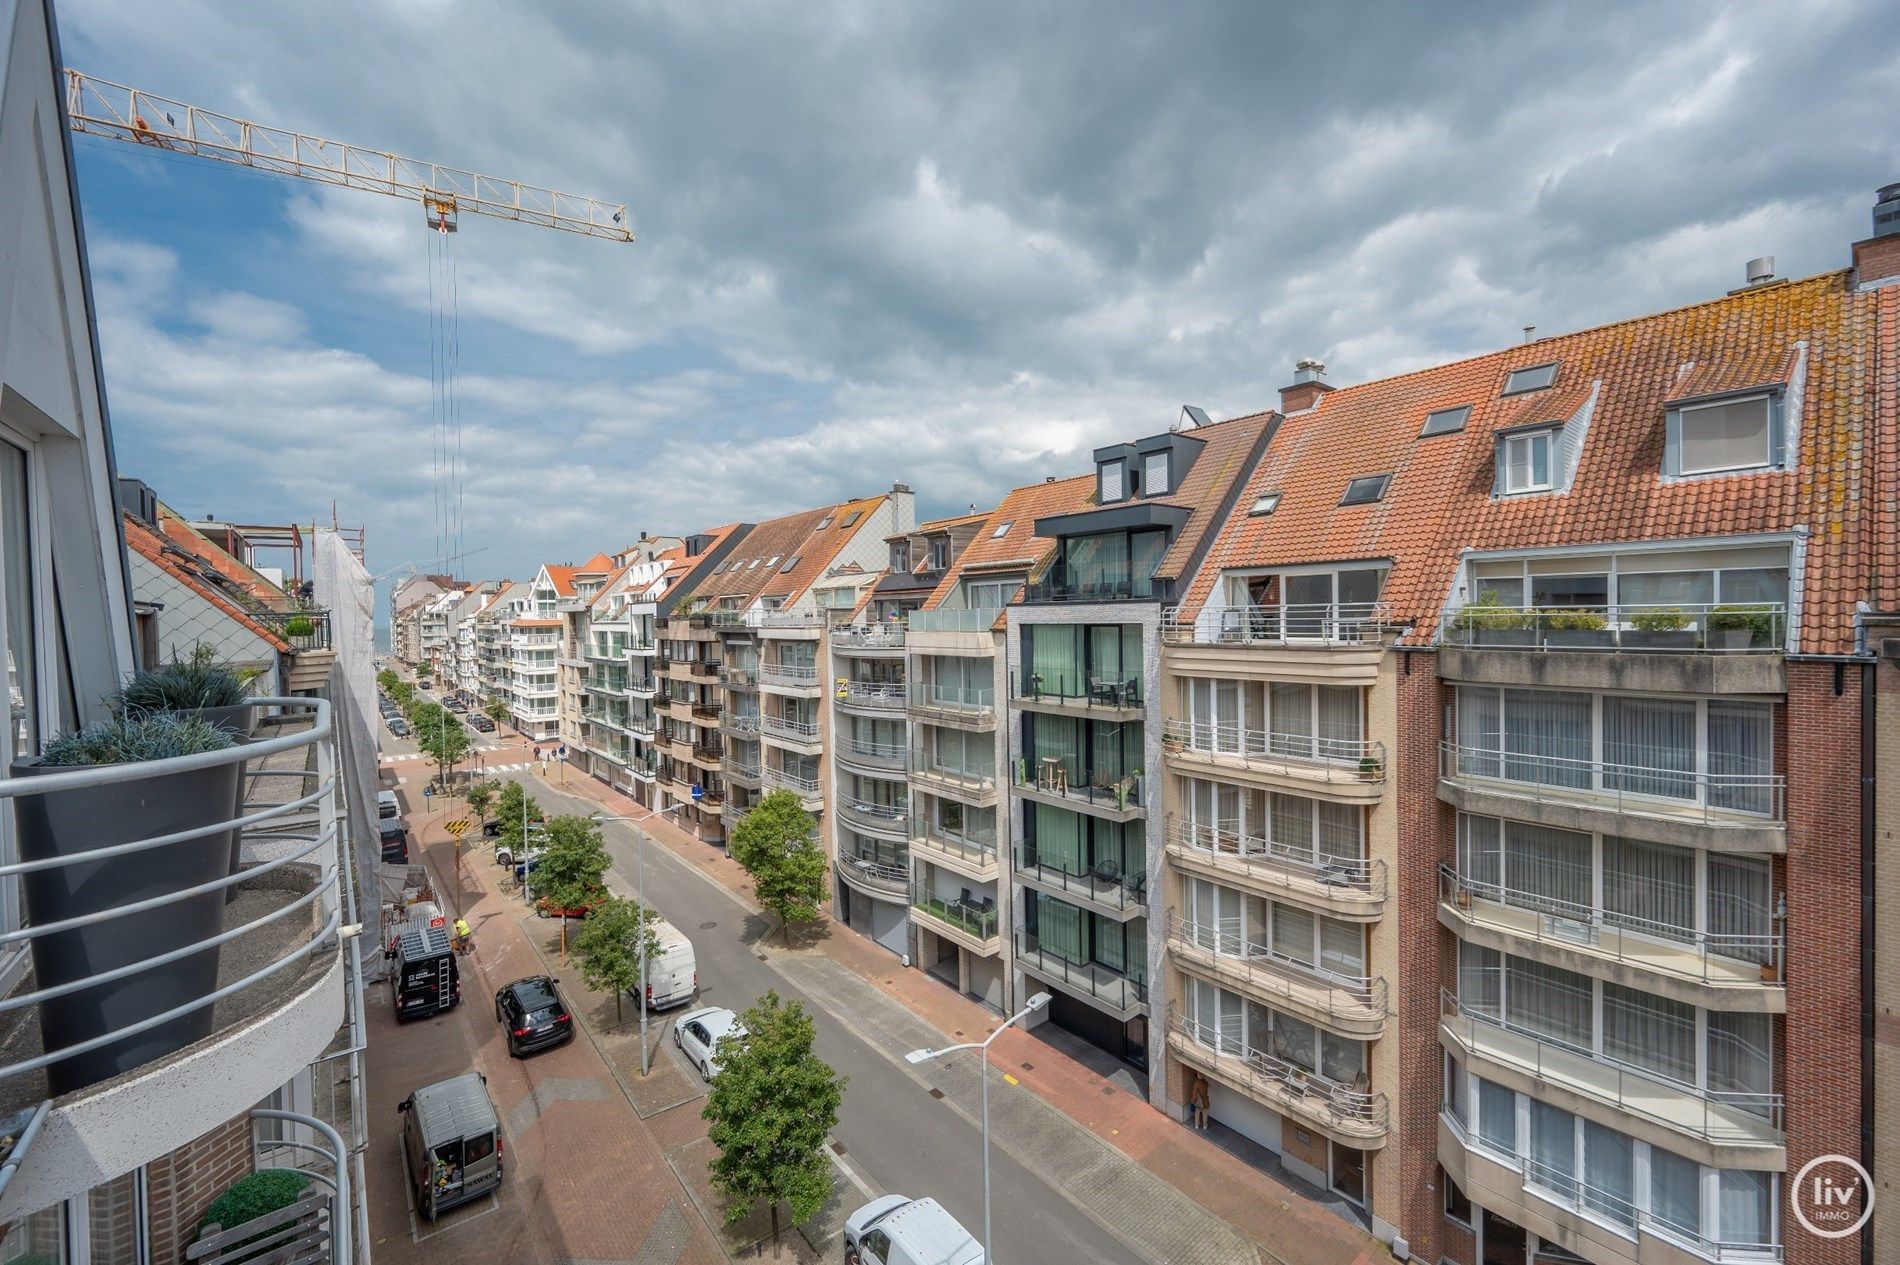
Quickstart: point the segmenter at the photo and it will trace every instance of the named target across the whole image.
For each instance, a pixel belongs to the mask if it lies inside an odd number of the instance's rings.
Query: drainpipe
[[[1875,992],[1874,988],[1875,872],[1876,707],[1878,659],[1862,666],[1861,699],[1861,798],[1860,807],[1861,897],[1860,986],[1861,998],[1860,1155],[1871,1176],[1874,1162],[1874,1113],[1875,1107],[1874,1062]],[[1874,1265],[1874,1230],[1871,1221],[1859,1238],[1861,1265]],[[1870,1186],[1865,1198],[1872,1200],[1875,1194]]]

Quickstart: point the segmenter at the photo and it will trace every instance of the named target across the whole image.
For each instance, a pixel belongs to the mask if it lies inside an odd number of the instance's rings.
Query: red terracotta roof
[[[793,601],[827,570],[843,547],[868,525],[888,494],[812,509],[759,523],[743,535],[714,574],[704,575],[685,595],[694,600],[747,606],[761,596],[769,595]],[[789,572],[782,569],[795,557],[799,561]]]
[[[292,604],[287,594],[279,587],[219,546],[165,506],[160,505],[160,530],[167,541],[186,550],[269,609],[288,610]]]
[[[167,540],[146,523],[128,513],[121,516],[126,544],[159,568],[170,574],[219,609],[235,622],[257,635],[281,653],[289,650],[289,642],[270,626],[263,623],[243,608],[225,591],[205,579],[191,563],[166,549]]]
[[[1384,595],[1396,619],[1415,622],[1413,641],[1429,641],[1465,549],[1490,550],[1808,530],[1800,647],[1821,654],[1852,650],[1854,604],[1872,590],[1874,504],[1892,501],[1893,470],[1873,467],[1876,413],[1876,356],[1877,311],[1895,312],[1893,291],[1856,293],[1846,273],[1831,273],[1511,348],[1476,358],[1331,392],[1313,410],[1286,418],[1195,579],[1184,607],[1198,610],[1222,569],[1383,558],[1393,561]],[[1696,395],[1787,381],[1806,345],[1797,463],[1791,470],[1672,480],[1661,478],[1667,403]],[[1577,416],[1593,395],[1585,441],[1569,491],[1500,500],[1493,496],[1495,433],[1512,425]],[[1510,370],[1556,360],[1560,367],[1552,389],[1506,398],[1498,395]],[[1371,505],[1338,505],[1348,479],[1382,473],[1393,475],[1384,499]],[[1420,439],[1425,414],[1461,404],[1472,408],[1463,431]],[[1249,516],[1248,506],[1272,491],[1282,497],[1271,515]]]
[[[1095,482],[1092,474],[1032,484],[1014,489],[992,510],[985,515],[981,528],[955,559],[922,608],[937,609],[953,594],[960,579],[967,573],[1018,567],[1026,573],[1038,566],[1051,550],[1053,542],[1035,536],[1034,525],[1037,518],[1080,511],[1092,504]]]

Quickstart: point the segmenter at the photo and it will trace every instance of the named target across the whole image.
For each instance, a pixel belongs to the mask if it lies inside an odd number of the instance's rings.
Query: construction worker
[[[471,929],[466,919],[458,916],[453,924],[454,948],[457,953],[466,954],[469,950],[470,946]]]

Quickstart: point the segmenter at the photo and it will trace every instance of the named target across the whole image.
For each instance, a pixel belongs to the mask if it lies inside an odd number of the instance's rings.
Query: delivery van
[[[393,960],[392,978],[395,995],[395,1014],[399,1021],[430,1016],[450,1009],[459,1003],[460,987],[459,970],[448,927],[421,922],[409,922],[399,933],[390,955]]]
[[[931,1197],[917,1199],[895,1194],[882,1197],[856,1210],[846,1221],[844,1258],[848,1265],[982,1265],[986,1257],[982,1245]]]
[[[657,946],[648,964],[647,1004],[650,1009],[664,1009],[689,1003],[697,997],[698,990],[695,953],[692,943],[686,936],[664,920],[655,920],[654,926]]]
[[[377,797],[378,815],[379,819],[397,818],[400,814],[400,807],[397,795],[394,791],[385,789],[380,791]]]
[[[503,1174],[503,1143],[497,1115],[480,1074],[473,1072],[417,1089],[400,1104],[405,1169],[414,1194],[416,1210],[432,1223],[442,1211],[484,1196],[500,1185]]]

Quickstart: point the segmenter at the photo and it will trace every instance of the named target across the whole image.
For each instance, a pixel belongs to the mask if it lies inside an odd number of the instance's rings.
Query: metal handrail
[[[936,895],[922,884],[913,884],[911,890],[913,907],[954,926],[979,939],[994,939],[998,935],[1000,909],[971,909],[958,901],[951,901]]]
[[[760,723],[763,733],[784,737],[806,740],[816,739],[820,730],[816,721],[800,721],[769,713],[762,713]]]
[[[1387,772],[1386,748],[1382,741],[1325,738],[1315,734],[1290,734],[1244,728],[1237,724],[1204,722],[1178,718],[1164,721],[1162,729],[1164,741],[1199,755],[1237,759],[1249,767],[1291,770],[1290,761],[1298,761],[1301,773],[1319,772],[1327,780],[1384,781]]]
[[[1094,779],[1104,775],[1100,770],[1084,770],[1078,760],[1057,759],[1055,767],[1065,776],[1058,784],[1046,759],[1038,758],[1033,761],[1020,756],[1012,770],[1011,781],[1017,787],[1070,800],[1124,811],[1141,807],[1143,800],[1142,778],[1137,770],[1098,785]]]
[[[968,793],[983,793],[994,789],[997,782],[995,769],[976,769],[946,765],[931,758],[920,748],[911,752],[909,768],[913,778],[932,779],[940,783],[951,784]]]
[[[181,947],[59,985],[24,992],[0,1000],[0,1013],[17,1010],[91,987],[127,978],[220,946],[323,901],[325,922],[311,937],[246,976],[156,1015],[47,1054],[0,1064],[0,1079],[21,1075],[122,1040],[220,1002],[337,943],[333,938],[342,924],[339,889],[341,824],[334,807],[336,778],[330,703],[319,698],[260,697],[250,700],[254,706],[313,710],[316,718],[309,728],[287,736],[237,744],[227,749],[133,764],[76,767],[63,772],[0,780],[0,801],[144,780],[149,778],[262,760],[274,754],[315,746],[317,768],[298,770],[254,770],[249,776],[273,775],[316,779],[316,789],[256,812],[239,811],[210,825],[56,857],[0,864],[0,879],[70,866],[83,866],[237,829],[242,831],[316,807],[316,829],[306,836],[301,830],[271,830],[273,840],[296,845],[274,858],[216,880],[96,912],[55,921],[27,924],[0,935],[0,946],[28,943],[41,936],[111,921],[230,888],[249,879],[316,857],[320,879],[294,900],[244,924]]]
[[[1478,748],[1447,740],[1440,743],[1440,776],[1448,780],[1482,780],[1494,786],[1511,788],[1497,793],[1538,800],[1608,799],[1621,811],[1678,816],[1683,808],[1696,811],[1705,825],[1751,825],[1784,820],[1786,778],[1779,774],[1715,774]],[[1687,790],[1689,794],[1672,794],[1670,790]]]
[[[1759,982],[1782,987],[1783,935],[1776,933],[1761,935],[1715,935],[1679,925],[1606,912],[1599,909],[1472,878],[1448,863],[1439,863],[1439,900],[1470,915],[1469,906],[1472,898],[1530,914],[1535,920],[1529,927],[1513,923],[1496,924],[1515,936],[1572,949],[1585,947],[1623,961],[1634,960],[1645,969],[1710,982],[1719,982],[1710,969],[1710,957],[1724,957],[1734,962],[1770,968]],[[1700,964],[1700,972],[1663,965],[1654,952],[1630,954],[1632,935],[1642,937],[1641,946],[1685,950]]]
[[[906,809],[890,805],[869,803],[846,798],[835,806],[840,818],[862,829],[893,836],[908,837],[908,813]]]
[[[1301,1106],[1332,1122],[1349,1122],[1383,1131],[1389,1127],[1390,1102],[1384,1093],[1357,1089],[1282,1057],[1250,1047],[1236,1034],[1223,1033],[1215,1026],[1183,1014],[1176,1006],[1169,1006],[1167,1028],[1215,1055],[1242,1063],[1249,1074],[1265,1082],[1275,1095],[1296,1100]]]
[[[1787,607],[1782,603],[1677,603],[1613,604],[1589,607],[1507,606],[1475,603],[1442,612],[1438,633],[1442,645],[1467,647],[1635,650],[1644,652],[1771,653],[1786,648],[1788,628]]]
[[[1001,608],[982,607],[978,608],[937,609],[912,611],[908,617],[909,632],[985,632],[991,630],[1001,613]]]
[[[815,684],[818,679],[818,667],[814,664],[788,664],[768,661],[758,664],[757,675],[759,683],[798,686]]]
[[[1293,983],[1306,982],[1325,991],[1323,1011],[1334,1019],[1362,1019],[1370,1016],[1383,1018],[1388,1012],[1388,988],[1385,976],[1343,975],[1244,938],[1239,931],[1187,919],[1171,908],[1166,915],[1166,934],[1169,939],[1212,956],[1242,972],[1280,997],[1291,997]]]
[[[907,696],[910,708],[931,708],[982,713],[994,711],[995,691],[993,687],[957,687],[940,685],[934,682],[918,681],[908,683]]]
[[[1233,825],[1189,821],[1170,815],[1166,824],[1168,839],[1177,846],[1273,871],[1301,870],[1321,885],[1383,897],[1386,892],[1386,865],[1378,858],[1344,858],[1325,853],[1312,846],[1296,847],[1274,841],[1264,835],[1245,834]]]
[[[720,727],[726,731],[741,735],[755,735],[760,732],[761,722],[761,712],[739,712],[727,711],[721,714]]]
[[[1709,1141],[1751,1145],[1780,1145],[1784,1100],[1780,1093],[1717,1091],[1690,1085],[1626,1063],[1600,1051],[1587,1050],[1467,1006],[1449,989],[1441,987],[1441,1022],[1467,1049],[1485,1054],[1477,1034],[1480,1028],[1503,1033],[1530,1047],[1532,1073],[1541,1081],[1555,1081],[1573,1092],[1613,1104],[1620,1110]],[[1659,1087],[1700,1105],[1701,1122],[1651,1110],[1646,1104],[1654,1100]],[[1760,1122],[1753,1129],[1725,1117],[1722,1110]],[[1496,1056],[1507,1063],[1523,1062],[1521,1051]],[[1613,1079],[1608,1088],[1593,1083],[1606,1071]]]
[[[1098,962],[1076,963],[1054,950],[1043,950],[1038,934],[1019,929],[1016,939],[1016,949],[1019,960],[1026,959],[1030,969],[1055,976],[1068,985],[1128,1009],[1127,997],[1132,997],[1134,1005],[1145,1005],[1148,997],[1147,981],[1142,976],[1119,971]]]
[[[908,886],[911,877],[909,869],[849,854],[840,856],[840,861],[862,874],[866,879],[895,888],[904,888]]]
[[[921,845],[957,853],[979,864],[994,864],[997,855],[995,829],[957,834],[932,825],[927,822],[913,835],[913,846]]]
[[[833,756],[841,763],[861,765],[883,769],[903,769],[906,763],[908,750],[904,743],[866,741],[853,737],[837,745]]]
[[[833,629],[831,634],[833,645],[838,647],[864,649],[902,649],[905,643],[905,628],[902,623],[864,626],[851,626]]]
[[[1273,644],[1359,645],[1377,641],[1393,626],[1391,608],[1384,602],[1225,606],[1208,605],[1189,617],[1178,606],[1165,609],[1162,616],[1162,639],[1169,644],[1228,645]]]
[[[1073,870],[1066,865],[1042,860],[1034,843],[1019,840],[1014,851],[1014,864],[1018,872],[1032,872],[1035,881],[1098,903],[1121,909],[1145,903],[1146,873],[1144,869],[1123,870],[1118,863],[1099,862],[1093,869]]]
[[[866,707],[899,709],[905,706],[909,687],[903,682],[869,682],[851,681],[839,689],[840,701],[853,705]]]
[[[1034,702],[1051,701],[1066,706],[1099,707],[1122,710],[1139,709],[1143,704],[1143,683],[1139,675],[1117,677],[1062,673],[1052,674],[1037,672],[1025,664],[1021,671],[1009,674],[1009,692],[1012,699]]]
[[[815,779],[805,778],[785,771],[779,767],[767,765],[763,768],[762,781],[779,788],[790,790],[808,797],[816,796],[821,793],[820,783]]]

